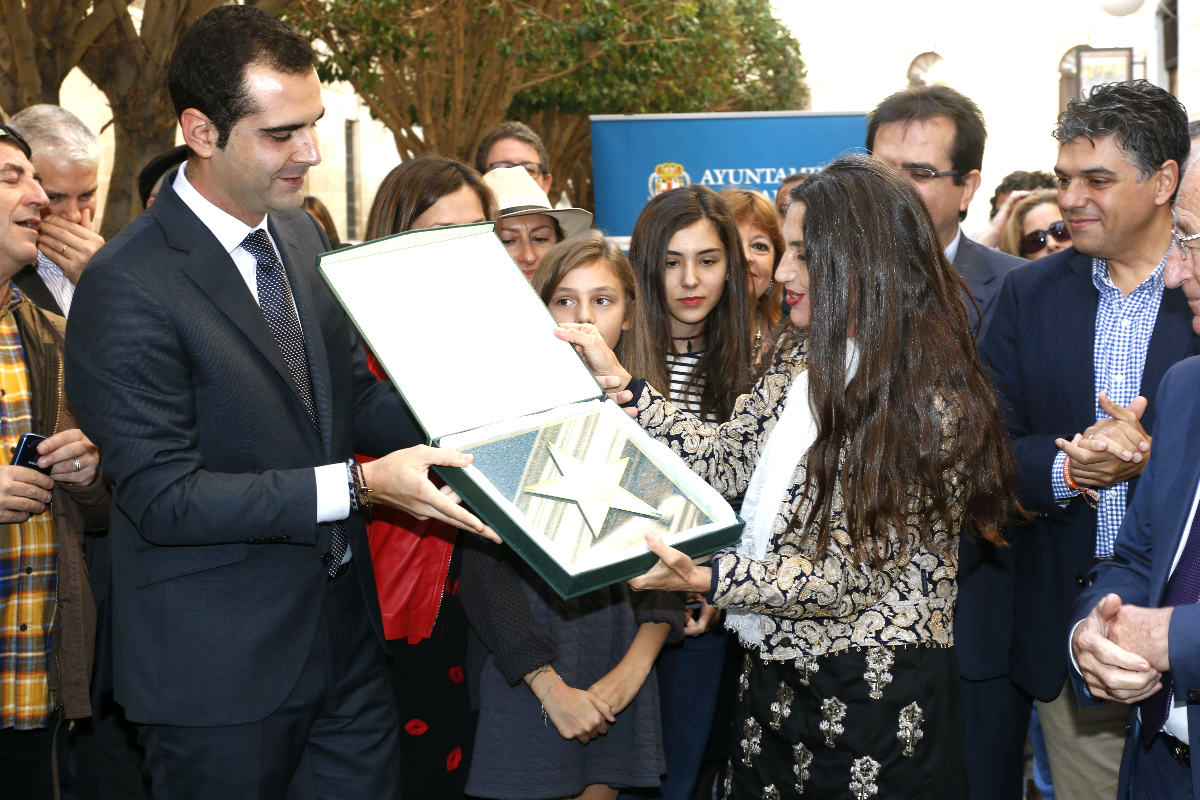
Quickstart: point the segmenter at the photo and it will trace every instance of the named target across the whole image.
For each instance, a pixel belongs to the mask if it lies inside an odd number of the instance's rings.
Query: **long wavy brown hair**
[[[909,182],[877,158],[859,154],[842,157],[791,191],[792,204],[804,204],[803,242],[808,269],[812,321],[809,330],[809,396],[819,432],[809,454],[806,490],[814,499],[805,528],[818,531],[818,551],[828,549],[835,483],[842,482],[846,521],[856,560],[879,564],[900,556],[889,544],[914,513],[950,521],[955,500],[946,482],[951,470],[966,468],[961,494],[964,527],[995,543],[1002,542],[1000,528],[1021,513],[1013,488],[1014,464],[995,395],[977,356],[960,293],[961,280],[946,259],[925,206]],[[858,340],[858,367],[852,379],[846,383],[848,331]],[[931,525],[922,525],[923,544],[936,552]]]
[[[643,208],[632,233],[629,254],[638,282],[638,303],[634,321],[635,343],[628,369],[669,396],[670,384],[666,356],[672,346],[669,311],[664,287],[668,245],[676,232],[707,218],[714,224],[726,254],[727,276],[721,298],[706,319],[705,348],[692,374],[692,385],[700,389],[701,415],[728,419],[735,399],[750,388],[750,338],[748,322],[748,293],[745,262],[734,218],[723,200],[712,189],[696,184],[659,194]]]

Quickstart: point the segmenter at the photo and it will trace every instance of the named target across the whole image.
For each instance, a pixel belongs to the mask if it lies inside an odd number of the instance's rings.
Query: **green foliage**
[[[769,0],[697,0],[690,2],[662,0],[641,3],[652,10],[625,30],[633,44],[608,51],[590,65],[561,78],[526,89],[516,96],[508,116],[524,119],[539,111],[554,110],[560,113],[651,113],[747,110],[782,110],[802,108],[807,100],[804,67],[796,40],[772,15]]]

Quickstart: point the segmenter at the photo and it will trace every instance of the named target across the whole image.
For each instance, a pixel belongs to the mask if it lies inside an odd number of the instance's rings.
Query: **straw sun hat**
[[[565,238],[591,227],[593,216],[591,212],[577,208],[552,208],[546,194],[522,166],[492,169],[482,178],[496,196],[500,219],[532,214],[541,214],[550,216],[557,220]]]

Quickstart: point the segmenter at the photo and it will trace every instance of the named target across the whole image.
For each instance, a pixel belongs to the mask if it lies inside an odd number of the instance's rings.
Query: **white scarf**
[[[790,488],[796,481],[800,461],[813,445],[817,434],[817,427],[809,402],[809,372],[806,368],[797,374],[789,387],[776,423],[768,438],[750,479],[741,509],[742,516],[746,521],[742,537],[736,548],[736,553],[755,560],[764,560],[773,535],[788,522],[779,518],[779,511],[787,499]],[[726,614],[726,627],[737,634],[745,646],[762,648],[766,634],[774,627],[770,616],[747,610],[730,608]],[[847,339],[846,384],[852,379],[858,366],[858,350],[854,339]]]

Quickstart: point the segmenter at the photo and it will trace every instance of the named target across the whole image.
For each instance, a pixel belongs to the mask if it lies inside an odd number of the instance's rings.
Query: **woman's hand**
[[[541,702],[544,710],[562,737],[568,739],[573,738],[584,744],[607,732],[609,723],[616,722],[610,702],[592,692],[574,688],[559,680],[549,688]]]
[[[689,601],[699,601],[700,605],[695,608],[688,608],[684,632],[685,636],[698,636],[707,632],[714,626],[720,615],[720,610],[709,604],[701,593],[693,592],[688,597]]]
[[[696,565],[691,558],[681,551],[667,545],[658,534],[651,533],[646,536],[646,541],[650,551],[659,556],[659,562],[650,570],[642,575],[628,581],[630,587],[636,590],[659,590],[707,593],[711,583],[711,567]]]
[[[554,333],[558,338],[572,343],[605,389],[607,394],[615,400],[622,402],[616,395],[626,388],[632,377],[619,362],[594,325],[587,323],[561,323]]]

